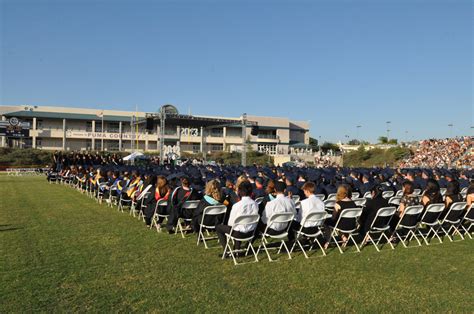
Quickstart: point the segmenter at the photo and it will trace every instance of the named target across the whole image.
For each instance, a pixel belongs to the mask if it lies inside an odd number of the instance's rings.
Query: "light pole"
[[[450,127],[450,136],[448,137],[452,138],[452,134],[453,128],[454,125],[451,123],[447,125],[449,126],[447,127]]]
[[[387,145],[389,141],[389,135],[390,131],[389,126],[391,122],[392,121],[386,121],[386,124],[387,128],[386,126],[387,136]]]
[[[104,137],[103,139],[104,135],[104,112],[102,109],[101,116],[101,150],[103,153],[104,149]]]
[[[242,166],[246,167],[247,157],[246,159],[247,149],[246,131],[247,123],[247,114],[245,113],[243,113],[242,118],[242,143],[243,147],[242,151],[241,160]]]
[[[359,136],[359,129],[363,126],[361,125],[357,125],[356,128],[356,138],[360,143]]]
[[[346,141],[348,144],[349,142],[349,135],[345,135]]]

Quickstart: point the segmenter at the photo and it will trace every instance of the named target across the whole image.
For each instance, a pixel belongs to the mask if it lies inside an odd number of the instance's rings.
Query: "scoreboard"
[[[18,118],[14,117],[10,117],[7,121],[0,121],[0,136],[5,136],[8,138],[20,138],[29,137],[29,135],[30,123],[26,122],[21,122]]]

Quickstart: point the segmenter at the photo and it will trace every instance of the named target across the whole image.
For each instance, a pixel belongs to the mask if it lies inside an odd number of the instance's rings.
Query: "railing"
[[[276,140],[280,138],[279,137],[278,135],[268,134],[258,134],[257,138],[258,137],[260,139],[272,139]]]

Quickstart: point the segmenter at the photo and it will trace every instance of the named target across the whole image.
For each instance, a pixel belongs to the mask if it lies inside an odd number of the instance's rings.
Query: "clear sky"
[[[244,112],[257,115],[284,116],[294,119],[311,121],[311,132],[314,137],[332,141],[345,140],[345,135],[374,141],[377,137],[386,134],[386,121],[391,121],[391,137],[414,139],[449,136],[452,122],[452,135],[473,134],[473,4],[470,0],[322,1],[157,1],[84,1],[0,0],[1,22],[0,105],[26,104],[133,110],[137,104],[140,111],[155,111],[164,103],[175,104],[181,112],[208,115],[239,116]]]

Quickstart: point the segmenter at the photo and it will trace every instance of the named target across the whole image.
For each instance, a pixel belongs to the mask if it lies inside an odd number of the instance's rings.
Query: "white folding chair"
[[[422,191],[421,189],[414,189],[414,190],[413,194],[417,195],[421,195]]]
[[[297,203],[300,201],[300,196],[298,195],[292,195],[291,197],[294,202]]]
[[[469,188],[465,187],[460,191],[461,197],[462,195],[463,200],[466,200],[467,195],[467,191],[468,189]]]
[[[207,230],[211,229],[215,230],[215,225],[207,225],[203,222],[205,222],[205,217],[212,216],[226,215],[225,214],[228,208],[224,205],[215,205],[211,206],[208,206],[204,208],[198,234],[197,244],[198,246],[201,240],[204,244],[206,249],[208,249],[207,245],[206,240],[209,240],[216,239],[216,237],[207,237],[207,239],[204,235],[203,230],[204,228],[208,236],[209,235],[209,231]]]
[[[329,194],[326,200],[336,200],[336,193],[332,193],[330,194]]]
[[[472,205],[466,210],[466,213],[461,222],[460,227],[471,240],[472,238],[470,230],[473,227],[474,223],[474,204],[470,204]],[[468,224],[466,225],[468,226],[464,226],[464,223]]]
[[[328,245],[330,245],[333,240],[341,253],[344,253],[343,248],[345,248],[350,240],[354,244],[358,252],[361,252],[353,236],[356,235],[359,227],[358,220],[362,212],[362,208],[349,208],[342,210],[336,223],[334,227],[330,228],[332,229]],[[339,245],[339,241],[336,238],[340,233],[349,235],[346,241],[342,243],[342,247]]]
[[[389,199],[388,203],[389,205],[393,205],[398,207],[400,204],[402,197],[403,196],[393,196]]]
[[[395,248],[390,241],[386,233],[390,228],[390,222],[392,218],[396,211],[396,207],[383,207],[378,210],[374,219],[361,244],[361,249],[370,241],[375,247],[378,252],[381,252],[378,246],[383,237],[384,237],[393,250]],[[379,238],[375,239],[371,236],[374,234],[379,234]]]
[[[395,195],[396,196],[401,196],[399,197],[403,196],[403,190],[398,190]]]
[[[258,204],[256,205],[260,205],[264,200],[264,197],[259,197],[255,199],[255,202]]]
[[[413,206],[408,206],[404,211],[403,215],[398,223],[392,236],[396,237],[402,244],[406,248],[408,248],[408,245],[412,238],[414,237],[418,243],[418,246],[421,246],[421,242],[419,240],[416,236],[415,231],[418,225],[418,219],[420,215],[424,208],[423,205],[415,205]],[[406,231],[406,234],[403,234],[402,231]]]
[[[286,238],[288,238],[288,232],[292,221],[294,217],[294,213],[288,212],[278,212],[280,213],[275,213],[268,219],[268,223],[262,235],[261,242],[257,250],[257,256],[263,246],[264,251],[265,251],[270,262],[275,261],[271,257],[267,245],[269,243],[269,239],[275,239],[281,241],[278,251],[278,255],[283,247],[284,247],[287,252],[289,259],[291,259],[291,255],[289,250],[284,240]],[[279,223],[283,224],[286,223],[287,225],[281,232],[275,235],[269,234],[268,231],[274,223]]]
[[[365,198],[357,198],[353,199],[353,200],[356,205],[356,206],[360,207],[364,207],[366,205],[367,199]]]
[[[395,193],[392,191],[383,191],[382,193],[382,197],[386,199],[389,199],[394,196]]]
[[[323,194],[316,194],[314,195],[322,201],[326,200],[325,199],[325,195]]]
[[[183,223],[186,222],[191,223],[192,219],[193,218],[183,218],[181,217],[178,219],[177,226],[175,233],[176,235],[178,232],[178,230],[181,234],[182,238],[185,238],[185,234],[184,231],[186,231],[183,227]],[[197,208],[200,202],[199,200],[188,200],[182,205],[182,209],[188,209],[192,210]]]
[[[445,208],[445,204],[430,204],[426,209],[423,214],[418,227],[417,232],[423,239],[427,246],[430,244],[428,240],[433,238],[436,236],[441,244],[442,240],[439,236],[437,230],[440,226],[439,218]],[[426,226],[427,231],[424,235],[421,228],[422,225]],[[433,234],[431,238],[429,238],[431,231]],[[436,230],[434,227],[438,227]]]
[[[447,190],[447,188],[440,188],[440,193],[442,197],[445,197]]]
[[[351,198],[353,199],[357,199],[360,198],[360,193],[358,192],[352,192],[351,194]]]
[[[253,255],[256,263],[258,261],[258,257],[256,252],[251,242],[254,238],[256,226],[260,218],[261,217],[257,214],[253,215],[243,215],[236,218],[229,233],[230,234],[226,234],[226,244],[222,256],[223,260],[228,252],[233,259],[234,265],[240,265],[245,263],[238,263],[235,256],[235,253],[245,252],[246,257],[250,250]],[[252,235],[245,238],[240,238],[232,234],[236,226],[250,226],[254,225],[254,229]],[[233,249],[236,241],[240,242],[241,244],[246,243],[248,245],[246,249]]]
[[[147,198],[149,196],[150,192],[144,192],[146,193],[141,193],[137,198],[137,203],[140,202],[140,207],[138,210],[138,219],[142,218],[143,221],[145,221],[145,211],[144,211],[147,206],[143,204],[143,202],[142,200]]]
[[[332,216],[324,212],[312,212],[305,217],[301,222],[301,226],[296,232],[295,241],[290,251],[290,255],[295,248],[297,243],[306,258],[309,258],[306,253],[311,251],[315,243],[320,247],[324,257],[326,254],[323,246],[318,239],[318,236],[322,234],[321,227],[324,223],[327,218]],[[313,241],[310,245],[308,251],[305,251],[304,246],[299,239],[304,238],[302,237],[313,239]],[[315,226],[315,232],[313,233],[303,232],[304,226],[307,223],[313,223]]]
[[[334,209],[336,202],[335,200],[325,200],[324,203],[326,212],[331,213],[335,210]]]
[[[161,232],[161,226],[159,226],[158,221],[159,218],[163,218],[167,220],[169,216],[170,215],[159,214],[158,209],[161,205],[161,207],[166,207],[167,205],[167,200],[159,200],[156,204],[154,213],[150,227],[150,229],[154,227],[156,228],[157,232]]]
[[[368,192],[364,193],[364,194],[363,198],[370,199],[372,198],[372,196],[371,192]]]
[[[457,202],[452,204],[448,212],[444,218],[440,223],[440,227],[439,230],[441,230],[443,234],[447,235],[450,241],[453,242],[454,240],[451,236],[451,231],[453,231],[452,237],[457,233],[464,241],[464,237],[458,228],[462,221],[464,213],[467,203],[465,202]]]

